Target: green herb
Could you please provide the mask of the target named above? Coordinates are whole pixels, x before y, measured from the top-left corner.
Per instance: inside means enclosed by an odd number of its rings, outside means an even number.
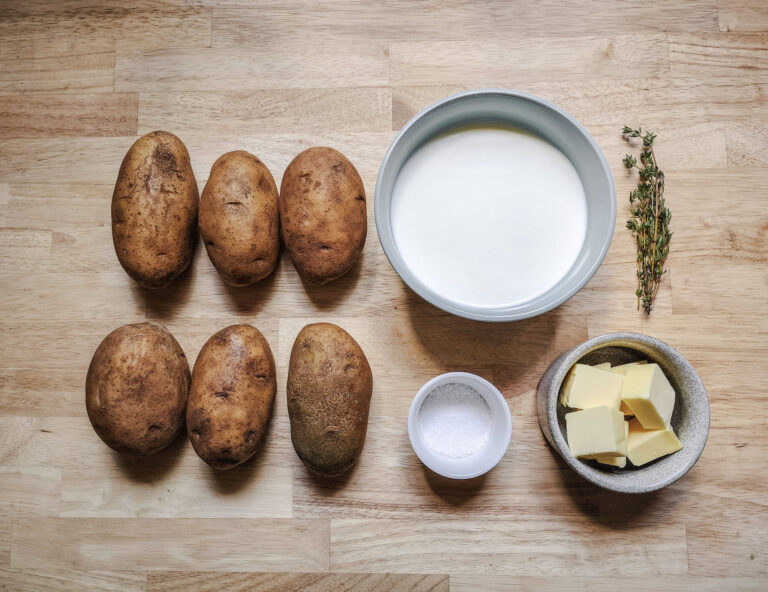
[[[622,133],[625,139],[630,142],[634,138],[642,138],[642,147],[639,164],[634,156],[626,155],[623,162],[627,169],[637,169],[639,177],[637,189],[631,192],[629,197],[631,216],[627,221],[626,227],[631,230],[636,240],[637,248],[637,288],[636,292],[639,311],[641,305],[646,313],[650,314],[662,277],[666,272],[664,264],[669,252],[669,245],[672,234],[669,230],[671,215],[670,210],[665,207],[664,196],[664,174],[658,167],[653,147],[656,134],[624,126]]]

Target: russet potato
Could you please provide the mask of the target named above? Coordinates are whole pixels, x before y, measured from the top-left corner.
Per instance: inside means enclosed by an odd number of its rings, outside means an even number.
[[[184,416],[191,379],[188,361],[180,345],[166,328],[152,323],[137,323],[123,326],[113,331],[100,343],[93,356],[86,378],[86,407],[89,418],[96,432],[105,443],[120,453],[136,456],[149,455],[165,447],[177,437],[184,427]]]
[[[209,257],[224,281],[234,286],[248,286],[266,277],[276,268],[280,250],[278,199],[277,187],[269,170],[259,159],[245,151],[239,150],[224,154],[215,162],[201,196],[199,218],[200,231]]]
[[[344,155],[334,149],[326,147],[313,147],[302,152],[287,166],[281,183],[280,200],[281,231],[284,242],[295,267],[302,278],[311,284],[325,284],[340,277],[349,271],[360,256],[366,239],[367,229],[366,197],[363,183],[356,169]]]
[[[276,392],[276,374],[274,358],[269,345],[264,337],[255,327],[248,325],[232,325],[214,334],[201,349],[194,366],[191,389],[186,413],[188,436],[197,454],[207,463],[216,469],[227,469],[247,461],[258,449],[270,419]]]
[[[111,211],[113,243],[119,262],[132,278],[145,288],[161,288],[170,285],[189,265],[193,254],[198,212],[199,195],[188,152],[182,141],[170,132],[156,131],[140,137],[129,149],[122,162],[112,197]]]
[[[361,453],[366,437],[369,408],[373,385],[371,368],[363,351],[355,340],[339,326],[327,322],[306,325],[297,336],[290,355],[287,388],[287,400],[293,446],[300,459],[312,471],[324,477],[338,476],[352,467]]]

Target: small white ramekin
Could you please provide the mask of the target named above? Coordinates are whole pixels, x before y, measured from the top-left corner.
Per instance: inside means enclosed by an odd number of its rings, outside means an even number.
[[[511,440],[512,426],[511,415],[506,400],[498,389],[488,381],[476,375],[463,372],[452,372],[437,376],[424,384],[413,399],[408,416],[408,433],[414,451],[423,464],[436,473],[452,479],[468,479],[480,476],[494,467],[504,456]],[[468,457],[456,459],[447,457],[434,452],[425,442],[419,426],[419,416],[423,402],[429,394],[437,388],[447,383],[457,383],[466,385],[477,391],[485,400],[491,411],[491,430],[488,442],[477,454]]]

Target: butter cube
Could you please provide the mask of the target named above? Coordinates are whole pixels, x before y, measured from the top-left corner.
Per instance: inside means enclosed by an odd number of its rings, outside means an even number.
[[[647,364],[647,361],[641,360],[642,361],[633,362],[617,366],[612,367],[610,370],[613,372],[620,374],[625,375],[628,369],[634,366],[639,365]]]
[[[621,390],[620,397],[645,429],[663,429],[668,427],[674,407],[675,399],[675,392],[660,367],[656,364],[630,366],[625,375]]]
[[[629,421],[629,429],[627,441],[627,456],[634,466],[641,466],[661,457],[680,450],[683,446],[671,428],[645,430],[637,418]]]
[[[565,415],[567,439],[570,448],[575,457],[589,457],[598,455],[602,457],[618,457],[627,455],[625,420],[622,414],[615,408],[604,405],[569,413]]]
[[[610,361],[605,363],[602,363],[594,365],[593,368],[596,368],[604,370],[609,370],[611,367]]]
[[[607,406],[618,410],[621,402],[620,394],[623,380],[622,376],[605,370],[582,364],[575,364],[571,370],[562,388],[561,395],[561,402],[566,406],[578,409],[587,409],[600,406]]]
[[[631,367],[642,364],[647,364],[648,361],[642,360],[641,361],[633,362],[613,367],[609,370],[618,374],[625,375],[627,370]],[[620,406],[620,410],[626,415],[633,415],[632,411],[622,399]]]
[[[626,456],[615,457],[611,457],[599,455],[595,455],[588,458],[595,460],[599,463],[614,466],[620,468],[625,468],[626,464]],[[629,421],[624,421],[625,437],[628,437],[629,425]]]

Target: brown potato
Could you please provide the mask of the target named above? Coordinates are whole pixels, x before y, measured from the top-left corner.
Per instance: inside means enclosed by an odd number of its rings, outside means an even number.
[[[369,407],[373,386],[371,369],[363,351],[354,339],[340,327],[327,323],[318,323],[305,326],[295,340],[290,357],[287,387],[288,407],[293,445],[300,459],[312,471],[326,477],[338,476],[353,466],[362,451],[366,435]]]
[[[314,147],[301,152],[287,167],[282,180],[280,195],[281,232],[293,264],[303,279],[314,284],[325,284],[346,274],[361,255],[367,232],[366,199],[364,186],[356,169],[346,157],[336,150],[326,147]]]
[[[191,379],[188,362],[182,349],[174,337],[165,327],[150,323],[124,325],[110,333],[98,346],[90,364],[86,381],[86,407],[89,418],[96,432],[105,443],[120,453],[136,456],[149,455],[165,447],[177,437],[184,425],[184,415]]]
[[[181,140],[169,132],[156,131],[140,137],[131,147],[122,162],[113,194],[111,208],[113,241],[119,262],[132,278],[145,288],[161,288],[170,285],[190,264],[194,248],[199,196],[187,149]]]
[[[216,269],[225,281],[234,286],[248,286],[266,277],[276,268],[280,251],[278,196],[277,188],[269,170],[260,160],[246,151],[239,150],[224,154],[214,164],[200,200],[199,227],[208,255]]]
[[[213,467],[220,469],[231,468],[248,460],[257,450],[270,419],[276,391],[276,374],[274,358],[268,343],[257,329],[249,325],[232,325],[214,334],[202,348],[194,366],[190,395],[187,410],[187,428],[189,439],[200,458]]]

